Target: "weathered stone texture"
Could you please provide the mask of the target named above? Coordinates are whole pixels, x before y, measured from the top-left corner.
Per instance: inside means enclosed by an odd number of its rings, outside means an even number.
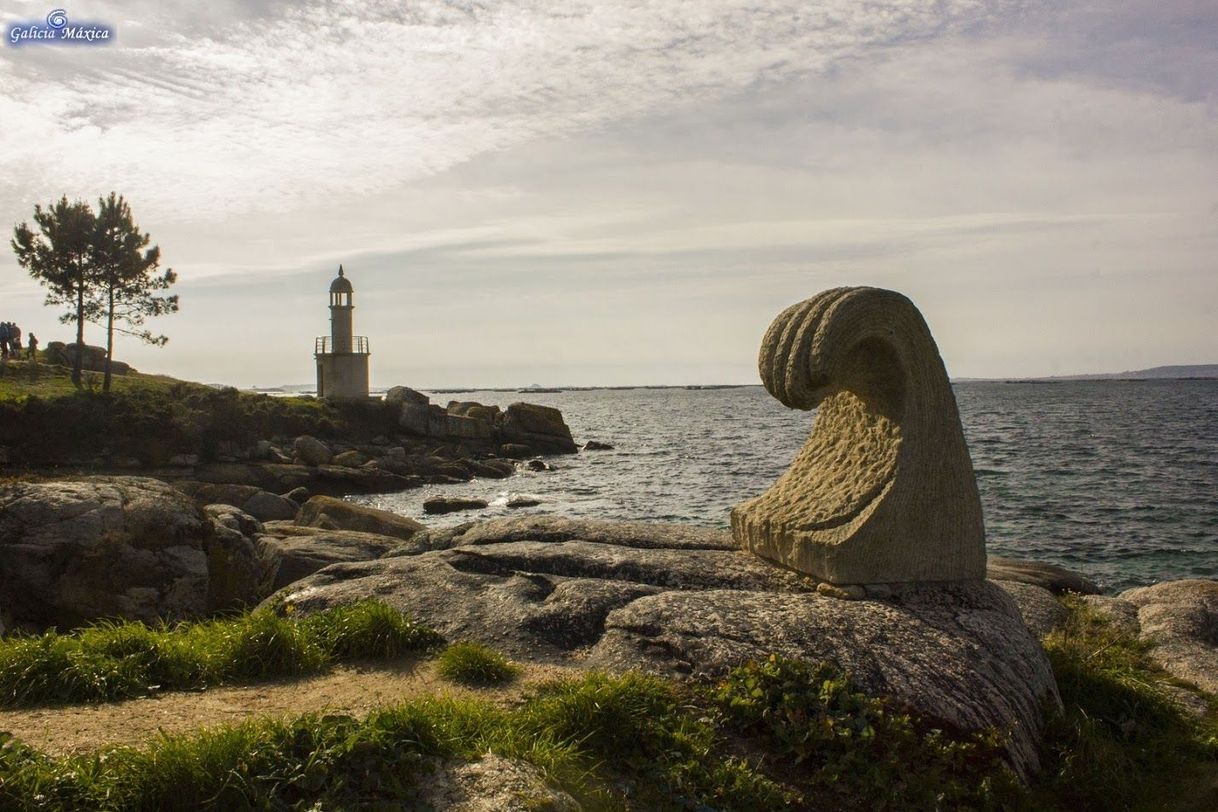
[[[410,540],[417,548],[392,551],[379,560],[332,565],[280,591],[272,601],[307,612],[376,595],[453,639],[474,639],[524,659],[575,663],[618,670],[636,668],[678,676],[713,676],[773,652],[814,661],[831,661],[850,669],[865,689],[893,696],[933,716],[968,729],[993,726],[1012,730],[1010,757],[1019,770],[1033,769],[1042,700],[1056,701],[1056,688],[1043,652],[1005,591],[985,582],[891,587],[885,600],[841,600],[817,594],[815,580],[733,548],[731,536],[715,529],[526,516],[426,531]]]
[[[268,593],[271,575],[252,538],[257,521],[232,507],[204,512],[187,496],[161,481],[134,477],[86,477],[46,482],[0,485],[0,606],[17,625],[38,630],[50,625],[69,626],[94,619],[114,617],[152,621],[162,618],[184,618],[255,603]]]
[[[300,509],[295,522],[300,525],[337,530],[348,530],[372,533],[404,539],[409,539],[426,527],[413,519],[390,512],[326,496],[311,497]]]
[[[789,469],[763,495],[732,510],[733,533],[742,546],[765,558],[834,583],[893,583],[923,581],[979,580],[985,577],[984,529],[978,493],[953,394],[935,343],[917,308],[900,293],[871,288],[834,288],[786,310],[772,323],[763,340],[758,363],[766,389],[788,407],[818,411],[811,434]]]

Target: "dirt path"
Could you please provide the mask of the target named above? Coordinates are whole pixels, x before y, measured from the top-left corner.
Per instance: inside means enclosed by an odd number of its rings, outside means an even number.
[[[212,726],[232,724],[254,716],[290,717],[323,710],[363,715],[371,709],[419,696],[445,694],[483,697],[502,704],[518,703],[529,688],[545,681],[575,673],[574,669],[557,666],[527,665],[520,678],[505,688],[478,690],[464,688],[439,679],[432,661],[412,659],[396,663],[362,667],[339,667],[324,675],[237,687],[217,688],[202,692],[176,692],[113,703],[0,711],[0,731],[7,731],[28,744],[53,755],[91,750],[108,745],[142,743],[161,733],[182,733]]]

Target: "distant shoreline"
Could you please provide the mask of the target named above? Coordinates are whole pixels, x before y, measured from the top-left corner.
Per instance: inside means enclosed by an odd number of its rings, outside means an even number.
[[[738,384],[664,385],[657,384],[617,386],[564,386],[531,388],[509,387],[480,387],[476,386],[454,387],[417,387],[421,391],[436,394],[461,394],[475,392],[511,393],[526,394],[549,394],[569,392],[655,390],[679,390],[702,391],[762,387],[761,383]],[[1130,373],[1096,374],[1069,376],[1023,377],[996,377],[990,378],[968,377],[950,378],[951,384],[984,383],[1025,384],[1047,384],[1081,382],[1149,382],[1218,380],[1218,371],[1212,374],[1145,376],[1136,372]],[[308,387],[287,385],[276,387],[261,387],[241,388],[244,391],[261,394],[302,396],[315,395],[315,391]],[[370,394],[377,396],[383,394],[384,390],[375,387]]]

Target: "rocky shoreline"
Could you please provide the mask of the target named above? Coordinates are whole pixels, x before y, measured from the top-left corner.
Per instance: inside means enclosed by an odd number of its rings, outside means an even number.
[[[50,477],[93,475],[147,476],[168,482],[194,498],[200,506],[215,503],[232,504],[262,521],[291,518],[308,497],[397,492],[426,485],[468,482],[474,478],[499,479],[510,477],[522,466],[534,471],[550,468],[544,456],[577,453],[580,449],[557,408],[517,402],[503,409],[474,402],[451,401],[445,406],[430,403],[429,396],[400,385],[389,390],[383,401],[342,405],[353,410],[355,427],[344,435],[333,422],[320,422],[330,436],[294,435],[249,436],[246,442],[229,439],[190,445],[180,438],[134,447],[117,439],[88,459],[77,452],[62,454],[36,444],[14,448],[0,445],[0,461],[10,473]],[[30,436],[36,432],[13,417],[3,428],[6,437]]]
[[[432,530],[409,518],[321,495],[310,498],[291,515],[263,522],[232,504],[194,504],[236,486],[204,486],[191,495],[155,479],[134,477],[82,478],[0,485],[0,607],[7,630],[36,631],[119,617],[151,622],[198,617],[257,605],[305,613],[376,596],[453,639],[482,641],[527,662],[574,664],[617,671],[637,669],[679,678],[718,677],[734,666],[773,653],[846,667],[863,686],[963,729],[1009,729],[1009,760],[1020,773],[1034,772],[1041,707],[1057,693],[1038,641],[1067,615],[1055,594],[1091,592],[1083,599],[1151,644],[1151,655],[1167,672],[1213,692],[1218,671],[1218,582],[1176,581],[1103,597],[1084,577],[1056,566],[992,558],[985,582],[894,585],[854,598],[819,589],[816,579],[767,564],[739,548],[726,531],[683,525],[611,522],[528,515]]]

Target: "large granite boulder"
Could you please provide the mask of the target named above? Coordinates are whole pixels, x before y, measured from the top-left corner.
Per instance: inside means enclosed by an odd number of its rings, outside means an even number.
[[[577,453],[578,449],[560,411],[555,408],[525,403],[513,403],[504,412],[501,424],[501,438],[504,444],[523,445],[545,454],[566,453]]]
[[[0,486],[0,604],[10,621],[23,628],[65,627],[100,618],[124,618],[150,621],[190,617],[255,604],[268,593],[271,572],[250,534],[258,527],[233,514],[228,521],[218,513],[208,514],[194,504],[188,496],[158,480],[133,477],[86,477],[45,482],[13,483]]]
[[[334,564],[275,594],[271,604],[310,612],[376,595],[453,639],[474,639],[528,660],[574,663],[617,670],[638,668],[679,677],[714,677],[745,661],[775,653],[845,666],[868,691],[891,695],[917,709],[963,729],[995,728],[1012,731],[1009,747],[1012,764],[1024,772],[1034,769],[1043,702],[1057,702],[1056,686],[1043,651],[1006,593],[990,582],[897,586],[883,599],[845,601],[816,593],[816,581],[736,549],[726,532],[680,525],[598,522],[533,515],[428,531],[413,539],[419,549],[394,552],[378,560]]]
[[[829,289],[780,313],[763,337],[759,358],[760,376],[767,390],[787,407],[817,411],[810,436],[786,472],[763,495],[735,507],[730,515],[733,533],[740,545],[767,559],[836,584],[898,583],[981,579],[985,577],[985,537],[979,496],[952,389],[934,339],[917,308],[902,294],[865,286]]]
[[[1212,694],[1218,694],[1218,580],[1189,579],[1162,583],[1124,591],[1117,598],[1135,607],[1140,628],[1139,636],[1151,644],[1150,655],[1163,669],[1177,678],[1187,681]]]
[[[313,496],[301,507],[296,519],[298,525],[337,530],[348,530],[393,537],[399,539],[409,539],[420,531],[426,529],[424,525],[410,518],[386,511],[326,496]]]

